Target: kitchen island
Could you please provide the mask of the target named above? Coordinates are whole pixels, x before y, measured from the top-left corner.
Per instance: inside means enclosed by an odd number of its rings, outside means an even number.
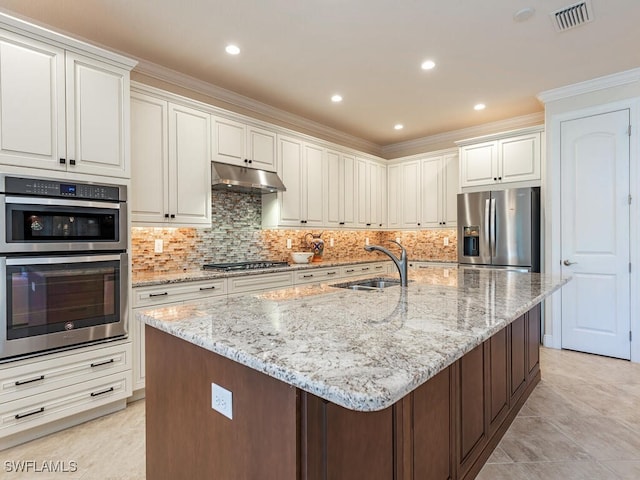
[[[435,267],[411,272],[408,288],[396,286],[377,291],[354,291],[325,284],[167,307],[137,315],[146,325],[147,408],[147,478],[376,479],[474,478],[539,379],[540,302],[568,280],[541,275],[502,270]],[[232,420],[212,410],[212,382],[232,391]]]

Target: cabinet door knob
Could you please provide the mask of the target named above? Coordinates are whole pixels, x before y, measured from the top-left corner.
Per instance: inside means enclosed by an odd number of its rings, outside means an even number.
[[[248,163],[251,164],[252,162],[252,160],[248,160]]]
[[[171,214],[170,217],[170,218],[174,219],[172,218],[175,218],[175,214]]]
[[[165,218],[169,218],[169,214],[167,213],[165,213],[164,216]]]
[[[497,177],[492,178],[495,180],[493,181],[497,181]]]
[[[74,166],[75,164],[76,166],[76,161],[74,159],[70,159],[72,160],[69,160],[70,165]]]
[[[502,180],[502,177],[498,177],[498,180]]]
[[[59,161],[60,164],[64,165],[66,163],[66,159],[62,158],[60,158]]]

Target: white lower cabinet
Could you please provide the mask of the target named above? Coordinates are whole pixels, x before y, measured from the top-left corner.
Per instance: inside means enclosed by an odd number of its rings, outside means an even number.
[[[294,281],[296,285],[311,284],[322,283],[340,278],[341,274],[341,270],[339,266],[334,267],[324,268],[315,268],[296,272]]]
[[[145,388],[145,345],[144,324],[136,318],[136,313],[150,308],[174,305],[179,305],[185,301],[219,297],[227,294],[227,282],[225,278],[211,280],[187,282],[134,288],[132,304],[133,308],[130,325],[130,335],[133,345],[133,392]]]
[[[25,360],[21,360],[0,366],[0,450],[21,442],[10,437],[50,423],[79,415],[84,412],[118,402],[123,402],[132,394],[132,346],[129,341],[110,344],[102,344]],[[32,438],[41,436],[35,433]]]
[[[231,277],[228,278],[228,290],[230,295],[234,295],[289,287],[293,285],[294,281],[294,273],[290,271],[288,272],[268,273],[262,274]]]
[[[361,264],[342,266],[341,269],[342,277],[349,277],[365,275],[370,274],[374,275],[387,274],[387,262],[378,262],[374,263]]]

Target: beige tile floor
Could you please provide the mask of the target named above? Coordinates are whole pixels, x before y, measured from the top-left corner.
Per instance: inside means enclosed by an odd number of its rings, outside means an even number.
[[[640,479],[640,364],[567,351],[542,349],[541,356],[543,378],[477,478],[481,480],[575,480]],[[0,452],[0,480],[51,480],[70,479],[93,480],[141,480],[145,478],[144,400],[129,405],[125,410],[31,442]],[[52,474],[38,473],[21,474],[7,471],[5,463],[20,460],[77,462],[77,472]]]
[[[542,379],[478,476],[477,480],[575,480],[640,479],[640,365],[620,360],[568,351],[562,351],[542,348],[541,353]]]

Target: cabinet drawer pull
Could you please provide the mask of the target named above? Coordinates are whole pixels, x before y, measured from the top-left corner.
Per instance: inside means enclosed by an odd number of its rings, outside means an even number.
[[[352,269],[348,269],[350,270],[346,270],[346,273],[352,273],[356,270]]]
[[[311,278],[315,275],[311,274],[307,274],[309,275],[303,275],[303,278]]]
[[[101,391],[97,392],[93,392],[89,395],[91,395],[91,397],[95,397],[112,392],[115,390],[114,387],[109,387],[111,388]]]
[[[30,416],[38,414],[44,412],[44,407],[40,407],[40,408],[31,412],[23,414],[16,414],[15,417],[16,420],[22,419]]]
[[[339,225],[345,225],[345,222],[339,222]]]
[[[199,290],[202,291],[212,290],[216,289],[216,286],[210,286],[208,287],[200,287]]]
[[[366,268],[362,268],[361,271],[367,271],[371,268],[368,267],[364,267]]]
[[[164,293],[149,294],[150,299],[151,298],[154,297],[167,296],[168,294],[168,292],[162,292]]]
[[[44,380],[45,376],[44,375],[40,375],[40,376],[27,380],[21,380],[15,381],[15,385],[18,386],[32,383]]]
[[[327,272],[327,275],[335,275],[338,273],[334,271],[335,272]]]
[[[381,269],[384,267],[382,266],[377,266],[373,268],[377,269]]]
[[[91,363],[90,367],[97,367],[110,364],[115,362],[115,361],[112,357],[111,359],[101,362]]]

